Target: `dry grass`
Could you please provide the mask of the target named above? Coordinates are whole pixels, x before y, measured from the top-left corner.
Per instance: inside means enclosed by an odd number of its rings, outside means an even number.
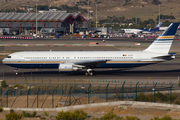
[[[146,20],[151,18],[152,19],[156,19],[159,14],[159,6],[154,5],[150,4],[146,4],[146,5],[143,6],[145,7],[139,7],[139,5],[135,6],[137,5],[129,5],[122,8],[123,7],[116,7],[116,10],[113,6],[111,9],[112,10],[106,11],[100,11],[99,13],[100,17],[106,18],[108,16],[113,16],[111,15],[120,16],[125,16],[127,18],[138,17],[142,19],[142,20]],[[180,17],[179,6],[180,1],[177,1],[177,3],[175,2],[170,3],[168,2],[163,2],[163,4],[161,6],[161,14],[167,15],[171,15],[175,16],[176,19],[171,21],[180,21]],[[125,11],[121,11],[121,9],[125,9]]]
[[[28,108],[37,108],[37,104],[38,106],[38,108],[52,108],[52,95],[39,95],[38,98],[38,104],[37,101],[37,95],[29,95],[28,98]],[[27,97],[25,94],[24,96],[20,96],[8,97],[8,107],[15,108],[27,108]],[[65,106],[69,106],[69,103],[70,97],[66,96],[56,95],[54,95],[54,107],[62,107],[64,106],[60,103],[58,102],[65,101],[67,101],[66,102]],[[72,95],[71,100],[71,105],[77,105],[84,104],[88,104],[88,99],[87,97],[73,97]],[[90,103],[99,103],[106,102],[106,100],[104,99],[100,99],[95,97],[91,97],[89,100],[90,100]],[[7,103],[5,96],[0,103],[1,103],[0,106],[6,107]],[[113,100],[108,100],[111,101]]]
[[[98,5],[98,19],[105,18],[108,16],[114,16],[112,15],[119,16],[124,16],[127,18],[138,17],[142,19],[142,20],[149,19],[149,18],[156,19],[158,14],[159,14],[159,7],[158,5],[154,5],[149,2],[150,3],[143,3],[142,0],[131,0],[133,4],[131,4],[124,6],[123,5],[125,2],[125,0],[121,1],[119,6],[119,0],[105,0],[107,1],[102,0],[98,0],[98,1],[103,3],[99,4]],[[162,4],[161,5],[161,14],[170,15],[174,15],[176,19],[172,21],[180,22],[180,16],[179,7],[180,1],[178,0],[171,0],[171,2],[168,2],[168,0],[160,0]],[[27,6],[28,1],[31,8],[35,6],[35,0],[30,1],[28,0],[13,0],[6,2],[4,1],[6,0],[1,0],[0,6],[2,9],[9,8],[14,8],[18,6]],[[70,6],[75,6],[73,5],[77,3],[73,3],[79,1],[65,0],[60,1],[56,0],[38,0],[38,4],[41,5],[61,6],[66,4]],[[90,10],[94,11],[92,19],[95,19],[95,10],[96,8],[95,4],[97,4],[93,1],[91,2],[94,3],[89,6]],[[85,9],[88,9],[88,7],[84,5],[85,6],[78,6]],[[88,14],[84,14],[85,18],[87,15]]]

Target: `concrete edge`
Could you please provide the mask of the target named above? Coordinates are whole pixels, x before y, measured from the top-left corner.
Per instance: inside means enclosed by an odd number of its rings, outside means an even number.
[[[0,53],[0,55],[9,55],[11,53]]]
[[[8,111],[12,109],[14,110],[29,111],[66,111],[70,110],[81,109],[95,107],[111,106],[115,106],[123,104],[129,104],[138,106],[139,105],[144,105],[146,107],[160,107],[175,108],[179,109],[180,107],[180,105],[167,104],[161,103],[156,103],[144,102],[128,101],[118,101],[116,102],[112,102],[98,103],[88,104],[78,105],[65,107],[55,108],[2,108],[6,111]]]
[[[116,46],[113,44],[101,44],[97,45],[87,44],[0,44],[1,48],[3,45],[4,47],[7,46],[16,46],[20,47],[25,46],[43,46],[41,47],[48,46]]]

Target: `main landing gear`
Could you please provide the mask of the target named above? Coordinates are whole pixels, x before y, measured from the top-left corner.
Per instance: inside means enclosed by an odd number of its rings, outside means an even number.
[[[14,74],[18,75],[18,68],[15,67],[14,70],[14,72],[17,72]]]
[[[92,69],[87,69],[87,72],[84,74],[87,75],[93,76],[95,73],[96,72]]]

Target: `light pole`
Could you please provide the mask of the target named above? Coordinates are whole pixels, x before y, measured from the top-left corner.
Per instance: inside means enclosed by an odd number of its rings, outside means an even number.
[[[159,23],[160,21],[160,3],[159,5]]]
[[[37,0],[36,1],[36,38],[37,36]]]
[[[88,20],[89,18],[89,0],[88,2]]]
[[[96,29],[97,27],[97,3],[96,5]]]
[[[89,0],[88,1],[88,21],[89,19]],[[89,27],[89,20],[88,22],[88,29]]]

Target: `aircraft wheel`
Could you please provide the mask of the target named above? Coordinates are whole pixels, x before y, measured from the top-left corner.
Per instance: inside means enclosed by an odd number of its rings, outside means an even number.
[[[89,75],[87,71],[85,74],[87,77]]]
[[[90,72],[89,75],[92,76],[94,75],[93,72]]]

